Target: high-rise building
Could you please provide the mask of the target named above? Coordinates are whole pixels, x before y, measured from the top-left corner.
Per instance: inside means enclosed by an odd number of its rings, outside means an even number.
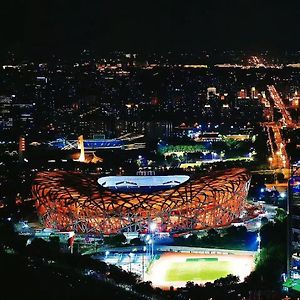
[[[207,90],[207,100],[208,100],[212,97],[216,96],[217,94],[216,88],[214,87],[208,87]]]
[[[295,109],[298,109],[299,108],[300,100],[300,94],[296,91],[292,96],[290,99],[291,106]]]
[[[153,121],[151,122],[147,122],[145,126],[146,128],[145,132],[146,138],[147,140],[164,139],[171,136],[173,133],[173,126],[171,122],[164,121],[158,122]]]
[[[291,167],[291,176],[288,182],[288,197],[287,201],[288,221],[288,243],[287,276],[288,278],[294,280],[300,280],[300,164],[296,164]]]
[[[237,97],[239,98],[237,99],[246,99],[247,97],[247,91],[245,89],[241,89],[238,93]]]
[[[23,159],[23,153],[25,152],[26,148],[26,141],[24,136],[20,136],[19,139],[19,148],[18,146],[19,160],[22,161]]]
[[[12,129],[13,125],[13,121],[12,102],[12,97],[2,96],[0,96],[0,130],[8,130]]]
[[[257,92],[255,87],[252,87],[251,90],[251,99],[257,99],[258,97],[258,92]]]

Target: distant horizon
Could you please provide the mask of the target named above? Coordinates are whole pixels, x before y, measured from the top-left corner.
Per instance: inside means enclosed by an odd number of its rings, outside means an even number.
[[[222,55],[225,55],[224,59],[224,63],[228,61],[230,54],[240,55],[245,57],[248,56],[262,55],[271,58],[279,58],[290,57],[295,59],[295,62],[300,62],[300,49],[264,49],[260,50],[238,49],[210,49],[188,50],[136,50],[122,49],[108,50],[88,48],[76,49],[62,51],[58,51],[53,49],[36,49],[29,51],[11,48],[7,50],[2,48],[0,51],[0,63],[4,64],[9,61],[14,60],[19,62],[28,59],[33,61],[57,59],[75,60],[83,56],[85,51],[87,56],[96,59],[108,57],[116,55],[130,54],[140,56],[137,58],[148,58],[148,56],[155,56],[160,55],[167,58],[173,56],[173,57],[180,56],[184,58],[183,54],[190,56],[190,59],[197,59],[199,63],[202,59],[201,54],[204,60],[220,59]],[[235,61],[238,57],[234,57]],[[206,54],[212,56],[205,56]]]

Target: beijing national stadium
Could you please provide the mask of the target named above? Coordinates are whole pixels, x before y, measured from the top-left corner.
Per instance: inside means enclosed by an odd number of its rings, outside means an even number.
[[[45,227],[61,230],[72,230],[83,233],[98,233],[109,234],[127,231],[144,232],[150,221],[155,222],[160,232],[174,232],[184,230],[198,230],[229,225],[240,216],[245,207],[250,179],[249,173],[244,169],[237,168],[214,172],[207,176],[192,178],[186,175],[150,176],[108,176],[99,178],[74,172],[60,171],[46,172],[40,172],[36,178],[32,188],[33,195],[36,200],[36,206],[41,221]]]

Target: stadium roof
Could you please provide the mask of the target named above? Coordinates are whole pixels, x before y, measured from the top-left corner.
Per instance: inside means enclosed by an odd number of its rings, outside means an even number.
[[[98,183],[103,187],[111,190],[131,192],[143,193],[151,191],[158,191],[162,190],[171,189],[183,183],[184,183],[190,179],[190,177],[186,175],[171,175],[167,176],[112,176],[102,177],[98,179]]]

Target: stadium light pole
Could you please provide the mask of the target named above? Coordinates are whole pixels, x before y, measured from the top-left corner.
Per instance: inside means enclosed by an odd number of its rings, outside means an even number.
[[[130,259],[129,263],[130,263],[129,269],[130,267],[130,273],[132,270],[131,266],[132,260],[133,256],[134,258],[134,253],[130,252],[129,255]]]
[[[153,258],[153,246],[154,242],[151,238],[149,241],[149,244],[151,248],[151,254],[150,255],[152,261]]]
[[[151,245],[151,260],[153,259],[154,245],[154,233],[157,227],[157,224],[155,222],[151,222],[149,226],[150,232],[150,238],[149,242]]]
[[[147,233],[145,241],[146,243],[146,254],[148,258],[150,255],[150,251],[149,247],[150,243],[149,242],[151,239],[150,235],[148,234]]]
[[[147,249],[146,245],[145,247],[144,245],[143,250],[142,265],[142,279],[144,282],[145,270],[145,252]]]
[[[257,248],[258,254],[261,250],[261,242],[260,229],[257,235],[258,249]]]
[[[156,223],[152,222],[153,223],[150,223],[149,229],[150,227],[150,231],[152,234],[155,230],[157,226],[156,227]]]
[[[261,229],[262,225],[261,218],[256,224],[258,229],[257,236],[256,240],[258,244],[257,251],[259,254],[261,250]]]

